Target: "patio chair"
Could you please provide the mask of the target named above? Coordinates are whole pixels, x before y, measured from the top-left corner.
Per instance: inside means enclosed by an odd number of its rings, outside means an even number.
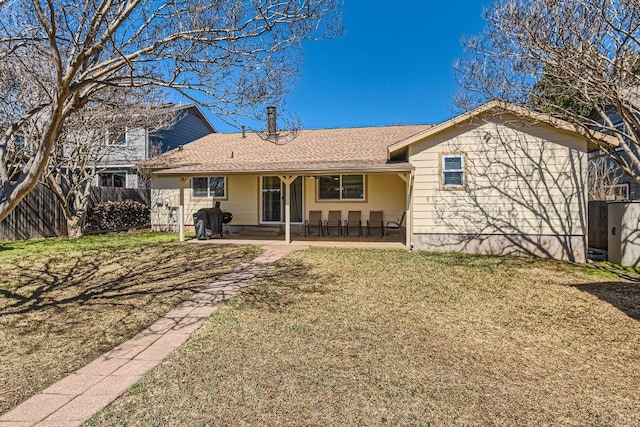
[[[367,237],[371,236],[371,228],[380,228],[380,237],[384,237],[384,232],[383,211],[371,211],[369,221],[368,219],[366,224],[367,232]]]
[[[328,215],[328,219],[325,223],[325,235],[330,237],[330,231],[332,227],[337,229],[336,235],[340,236],[342,234],[341,211],[329,211]]]
[[[308,220],[305,220],[304,227],[304,236],[311,236],[311,228],[317,227],[318,232],[318,236],[324,235],[324,231],[321,216],[321,211],[309,211],[309,216]]]
[[[357,236],[360,237],[362,236],[362,228],[361,215],[361,211],[349,211],[347,220],[344,224],[344,231],[343,235],[348,236],[349,234],[349,229],[357,228]]]
[[[386,237],[388,232],[391,231],[399,231],[402,237],[403,241],[405,240],[405,236],[403,228],[403,224],[405,219],[406,212],[403,212],[402,215],[399,220],[395,221],[388,221],[384,229],[384,236]]]

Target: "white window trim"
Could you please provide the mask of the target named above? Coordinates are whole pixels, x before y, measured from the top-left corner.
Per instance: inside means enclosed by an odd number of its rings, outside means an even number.
[[[24,150],[27,146],[28,142],[27,137],[21,134],[15,134],[13,135],[12,136],[12,142],[15,150]],[[21,143],[18,139],[22,139]]]
[[[99,171],[98,175],[98,186],[106,188],[127,188],[127,180],[128,172],[125,170],[104,170],[100,172]],[[113,185],[114,181],[114,176],[116,175],[120,176],[124,180],[123,187],[116,187]],[[102,175],[110,175],[111,181],[111,186],[101,186]]]
[[[201,199],[208,199],[227,200],[228,190],[228,186],[227,188],[228,182],[226,176],[203,176],[199,177],[192,177],[191,180],[192,198]],[[211,191],[210,180],[213,178],[222,178],[224,181],[223,190],[224,188],[224,196],[212,196]],[[199,196],[195,195],[195,188],[193,182],[194,179],[207,179],[207,196]]]
[[[621,184],[607,185],[604,186],[605,190],[612,189],[620,188],[624,188],[625,196],[626,197],[622,200],[629,200],[629,197],[630,187],[629,183],[619,183]]]
[[[441,172],[442,188],[454,188],[458,189],[464,187],[466,183],[465,162],[465,156],[462,152],[457,154],[443,154],[441,162]],[[445,172],[458,172],[462,174],[462,184],[445,184]],[[461,158],[461,167],[458,169],[446,169],[445,164],[446,164],[445,160],[451,158]]]
[[[114,141],[111,137],[112,130],[107,129],[105,137],[106,139],[106,145],[109,147],[127,147],[128,143],[129,143],[128,136],[128,131],[129,131],[128,127],[124,127],[122,133],[117,133],[116,137],[122,134],[124,135],[124,143],[114,142]]]
[[[343,202],[341,201],[350,202],[365,202],[367,199],[366,174],[350,173],[344,173],[346,174],[324,175],[327,176],[332,176],[339,175],[339,198],[320,198],[320,179],[317,179],[316,192],[316,200],[319,202]],[[363,192],[363,198],[343,198],[343,175],[357,175],[362,176]]]

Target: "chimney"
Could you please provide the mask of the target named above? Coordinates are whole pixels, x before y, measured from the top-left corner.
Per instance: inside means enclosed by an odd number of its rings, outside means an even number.
[[[268,107],[267,108],[267,116],[268,132],[268,136],[269,138],[273,138],[277,137],[276,114],[276,107],[274,106],[270,106]]]

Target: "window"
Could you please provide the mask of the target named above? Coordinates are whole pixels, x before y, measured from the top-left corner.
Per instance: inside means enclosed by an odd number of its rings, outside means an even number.
[[[125,146],[127,141],[126,136],[126,131],[127,131],[125,127],[109,129],[106,136],[107,141],[107,145],[112,146]]]
[[[606,193],[606,200],[629,200],[629,183],[620,183],[622,184],[608,185],[604,186]]]
[[[25,148],[26,144],[26,138],[24,135],[20,134],[14,134],[13,137],[14,148],[17,150],[21,150]]]
[[[124,188],[126,183],[126,172],[105,172],[99,174],[99,186],[104,187],[109,187]]]
[[[464,178],[464,155],[460,154],[453,155],[442,155],[442,185],[446,188],[458,188],[463,187],[465,183]]]
[[[358,174],[360,175],[341,175],[319,176],[318,179],[318,200],[365,200],[364,175]]]
[[[202,177],[200,178],[192,178],[193,197],[208,198],[215,198],[222,199],[226,198],[226,177]]]

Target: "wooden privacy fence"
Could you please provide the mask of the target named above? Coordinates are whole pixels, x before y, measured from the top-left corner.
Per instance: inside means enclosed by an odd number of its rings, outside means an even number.
[[[53,193],[43,185],[38,184],[18,205],[0,224],[0,240],[19,240],[42,237],[67,236],[67,228],[63,210]],[[142,189],[112,188],[104,187],[93,187],[90,196],[90,206],[107,201],[121,201],[129,199],[150,205],[150,190]]]
[[[607,201],[588,201],[588,247],[606,250],[608,249],[608,210]]]

